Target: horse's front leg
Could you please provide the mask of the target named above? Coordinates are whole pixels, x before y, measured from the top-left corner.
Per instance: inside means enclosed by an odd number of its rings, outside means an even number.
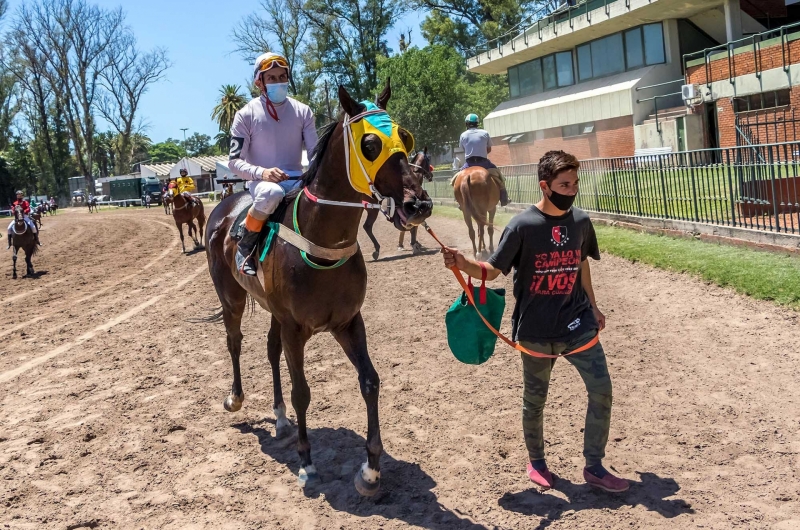
[[[283,346],[292,384],[291,397],[293,407],[297,416],[298,430],[297,449],[301,462],[298,478],[299,483],[303,486],[318,479],[318,474],[312,462],[310,443],[308,439],[306,414],[310,401],[310,389],[304,371],[304,350],[306,342],[310,338],[310,334],[295,323],[289,326],[281,325],[281,341]]]
[[[32,258],[30,254],[26,251],[25,262],[26,260],[26,275],[30,277],[34,275],[35,273],[34,266],[33,268],[32,262]]]
[[[282,352],[281,329],[280,323],[273,315],[271,322],[267,340],[267,354],[271,367],[273,380],[274,402],[273,409],[276,419],[276,437],[283,437],[291,432],[291,425],[286,416],[286,406],[282,395],[282,391],[280,371],[280,357]]]
[[[182,247],[182,250],[185,255],[186,252],[185,247],[184,236],[182,226],[182,224],[177,222],[176,221],[176,225],[179,231],[180,238]]]
[[[423,248],[421,244],[417,240],[417,235],[418,227],[411,228],[411,240],[412,254],[416,255],[422,252]]]
[[[367,350],[367,342],[365,328],[362,316],[359,312],[346,327],[340,331],[332,332],[334,337],[344,350],[348,358],[357,370],[361,393],[366,404],[368,425],[366,445],[368,460],[362,466],[355,476],[355,487],[360,494],[366,496],[373,496],[378,492],[380,484],[380,457],[383,449],[380,433],[378,410],[380,379],[372,363]]]
[[[380,254],[380,245],[373,233],[372,229],[375,222],[378,216],[378,209],[368,209],[366,219],[363,225],[364,230],[372,242],[375,248],[372,254],[373,260],[377,260]]]
[[[17,279],[17,267],[16,269],[17,256],[18,248],[14,247],[12,259],[13,265],[12,279]]]

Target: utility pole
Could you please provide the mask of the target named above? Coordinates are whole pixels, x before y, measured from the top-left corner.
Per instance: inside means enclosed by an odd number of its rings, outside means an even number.
[[[189,129],[187,128],[180,128],[182,129],[179,129],[183,131],[184,143],[183,145],[184,149],[184,156],[187,157],[188,157],[188,153],[186,147],[186,131]]]

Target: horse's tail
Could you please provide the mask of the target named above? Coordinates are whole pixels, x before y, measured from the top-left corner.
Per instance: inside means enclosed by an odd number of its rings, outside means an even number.
[[[464,175],[460,184],[460,189],[464,204],[462,205],[466,212],[468,212],[479,225],[480,226],[486,226],[488,223],[485,215],[480,215],[475,205],[471,195],[470,184],[470,175],[468,173]]]
[[[192,323],[217,323],[223,321],[223,311],[222,306],[219,306],[213,314],[204,317],[194,318],[190,318],[185,321]]]

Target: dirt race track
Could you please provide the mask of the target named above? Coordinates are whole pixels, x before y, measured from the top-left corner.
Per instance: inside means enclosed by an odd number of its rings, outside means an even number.
[[[309,420],[313,457],[323,481],[304,492],[297,484],[298,459],[292,439],[275,440],[270,373],[265,348],[268,317],[262,309],[245,321],[242,366],[246,402],[240,413],[226,413],[222,406],[232,379],[222,324],[187,324],[185,319],[209,314],[218,305],[207,271],[205,253],[182,256],[172,219],[156,208],[149,211],[66,211],[44,219],[42,254],[34,262],[40,278],[12,280],[10,250],[2,257],[0,340],[0,528],[219,529],[527,528],[767,528],[800,529],[800,331],[796,314],[681,276],[608,257],[593,265],[596,293],[610,325],[602,338],[610,360],[615,400],[606,464],[635,483],[627,494],[611,495],[592,492],[582,480],[582,429],[586,397],[578,374],[564,361],[557,363],[544,423],[550,467],[560,478],[555,491],[538,494],[525,476],[526,455],[521,432],[521,360],[505,346],[485,365],[473,368],[456,362],[445,345],[444,312],[459,291],[438,255],[413,256],[394,250],[397,234],[389,224],[379,220],[377,234],[386,249],[382,261],[368,262],[369,288],[364,310],[372,358],[381,377],[382,492],[374,499],[360,499],[351,482],[365,455],[366,414],[354,370],[329,335],[313,337],[305,354],[312,395]],[[467,248],[463,223],[435,217],[431,223],[446,240]]]

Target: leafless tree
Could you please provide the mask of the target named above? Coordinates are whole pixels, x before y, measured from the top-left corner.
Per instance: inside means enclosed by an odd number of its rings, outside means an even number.
[[[159,49],[144,53],[138,49],[133,35],[127,33],[106,50],[108,67],[100,73],[101,82],[105,90],[99,99],[98,111],[103,118],[111,124],[119,135],[119,158],[115,166],[117,174],[129,170],[132,153],[132,136],[141,130],[141,121],[137,121],[141,99],[151,84],[161,79],[170,65],[165,50]]]
[[[124,16],[121,9],[105,10],[81,0],[40,0],[34,4],[25,4],[19,9],[14,29],[25,34],[44,62],[43,72],[65,114],[79,169],[84,176],[92,176],[95,128],[95,114],[101,90],[101,74],[110,67],[110,59],[107,53],[127,31],[124,25]]]

